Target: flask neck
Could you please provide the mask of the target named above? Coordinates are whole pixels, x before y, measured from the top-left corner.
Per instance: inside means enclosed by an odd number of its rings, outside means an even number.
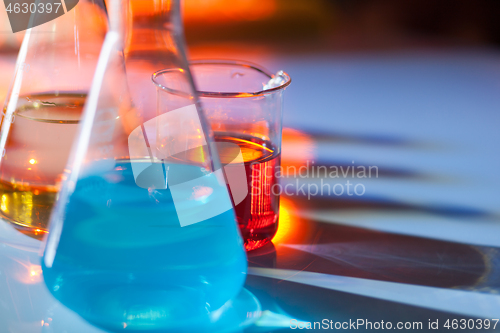
[[[129,5],[130,17],[134,26],[146,28],[147,27],[160,27],[167,23],[175,23],[176,19],[180,19],[180,0],[129,0]]]
[[[129,0],[128,4],[127,27],[127,31],[125,53],[129,55],[139,52],[149,51],[160,52],[164,51],[172,53],[177,53],[177,49],[183,47],[183,33],[180,9],[180,0]]]

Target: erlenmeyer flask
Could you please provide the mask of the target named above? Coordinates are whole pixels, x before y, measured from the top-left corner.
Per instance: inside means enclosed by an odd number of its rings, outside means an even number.
[[[49,22],[27,30],[18,56],[15,75],[3,111],[0,139],[0,183],[0,214],[22,231],[31,236],[41,236],[46,232],[49,216],[58,191],[61,176],[65,167],[86,97],[90,86],[102,43],[107,29],[107,16],[103,0],[80,0],[78,4],[69,12]]]
[[[192,93],[193,85],[191,76],[188,71],[188,65],[185,52],[180,11],[180,0],[171,1],[163,0],[129,0],[129,6],[130,14],[128,22],[125,51],[128,82],[136,108],[141,111],[141,116],[151,118],[155,116],[156,110],[156,91],[155,86],[151,84],[151,74],[161,69],[181,69],[186,71],[179,74],[175,81],[175,85],[182,91]],[[190,104],[193,102],[186,99],[178,99],[184,103]]]
[[[126,84],[121,47],[124,34],[118,22],[126,16],[117,14],[127,12],[127,1],[110,1],[110,30],[105,39],[77,138],[69,161],[65,180],[52,216],[42,265],[45,283],[53,295],[65,305],[96,325],[112,330],[128,330],[211,331],[232,305],[232,301],[240,292],[246,276],[246,258],[224,177],[210,153],[211,137],[204,130],[204,120],[196,105],[195,92],[185,59],[178,60],[176,81],[182,92],[166,100],[155,99],[156,87],[151,80],[152,72],[160,69],[145,59],[143,68],[151,71],[143,84],[153,89],[152,103],[135,103]],[[133,3],[141,3],[152,11],[152,19],[141,23],[154,22],[159,44],[169,42],[166,37],[175,32],[155,21],[179,16],[179,1],[141,0]],[[182,47],[180,38],[176,47]]]

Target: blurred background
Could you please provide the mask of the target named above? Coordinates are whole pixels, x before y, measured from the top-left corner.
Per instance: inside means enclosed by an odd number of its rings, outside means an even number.
[[[246,52],[308,53],[327,52],[366,52],[424,48],[468,47],[487,46],[496,47],[500,45],[500,22],[497,17],[500,12],[500,2],[493,0],[484,0],[457,2],[450,0],[423,1],[411,0],[405,1],[387,0],[184,0],[184,17],[186,38],[189,46],[196,55],[204,48],[210,48],[211,52],[233,50],[240,50]],[[0,11],[0,51],[5,52],[16,52],[22,39],[23,33],[12,34],[5,10]]]
[[[262,61],[267,56],[275,55],[328,54],[391,52],[406,50],[439,49],[496,48],[500,46],[500,2],[493,0],[484,0],[457,2],[450,0],[422,1],[370,0],[184,0],[184,17],[186,38],[192,58],[215,57],[240,58],[251,61]],[[24,33],[12,34],[5,10],[0,10],[0,51],[4,54],[16,54]],[[4,90],[10,76],[9,64],[1,63],[0,99],[4,99]]]
[[[469,47],[486,45],[497,46],[500,42],[500,22],[497,18],[500,11],[500,4],[493,0],[486,0],[459,2],[448,0],[427,1],[367,0],[270,0],[263,1],[248,0],[186,0],[185,5],[186,34],[189,45],[194,48],[206,46],[223,45],[257,47],[270,51],[287,53],[342,52],[360,52],[437,47]]]

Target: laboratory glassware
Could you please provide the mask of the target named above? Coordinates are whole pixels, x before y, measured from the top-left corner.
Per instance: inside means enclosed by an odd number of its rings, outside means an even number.
[[[0,213],[3,218],[28,235],[39,238],[47,232],[47,225],[53,205],[60,187],[61,179],[69,154],[90,85],[101,47],[108,25],[106,9],[103,0],[80,0],[78,4],[69,12],[51,21],[27,30],[18,57],[15,71],[10,90],[4,105],[0,136]],[[31,15],[36,19],[37,11]]]
[[[242,159],[231,164],[232,171],[240,164],[244,165],[245,180],[240,177],[231,188],[238,224],[245,243],[246,250],[256,249],[268,243],[274,236],[278,227],[280,195],[283,191],[279,183],[282,130],[283,96],[285,89],[291,82],[289,75],[281,70],[275,76],[257,65],[248,62],[221,60],[200,60],[191,62],[190,66],[198,91],[198,95],[217,144],[220,160],[224,166],[234,160],[234,149],[229,143],[239,146]],[[166,70],[155,74],[157,85],[161,86],[165,95],[177,94],[175,87],[168,85],[172,70]],[[239,184],[243,179],[244,190]],[[235,196],[235,192],[247,194]]]
[[[110,30],[106,36],[77,136],[68,163],[64,182],[51,219],[42,265],[44,280],[50,292],[65,305],[92,323],[110,330],[214,331],[233,304],[246,304],[250,310],[258,308],[258,303],[242,288],[246,275],[246,257],[223,173],[213,152],[215,148],[199,107],[184,53],[179,17],[179,1],[127,1],[110,0]],[[141,65],[131,70],[139,82],[143,73],[161,64],[151,61],[143,47],[133,51],[129,43],[122,52],[125,37],[139,33],[135,29],[150,29],[156,45],[150,50],[162,50],[172,58],[182,57],[170,63],[178,72],[172,83],[183,93],[159,104],[154,94],[152,103],[133,93],[136,88],[147,92],[150,88],[157,90],[150,77],[139,85],[129,85],[127,56],[134,55],[132,65]],[[145,56],[141,63],[138,55],[142,50]]]

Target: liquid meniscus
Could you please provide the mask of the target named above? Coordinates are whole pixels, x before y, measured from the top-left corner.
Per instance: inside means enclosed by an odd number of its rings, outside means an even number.
[[[82,112],[85,100],[85,94],[76,94],[62,93],[57,95],[53,94],[40,94],[20,97],[17,108],[12,118],[3,155],[0,164],[0,213],[6,220],[15,224],[18,229],[31,236],[38,238],[44,235],[47,231],[47,224],[57,193],[62,174],[65,167]],[[7,121],[5,116],[2,121]]]

